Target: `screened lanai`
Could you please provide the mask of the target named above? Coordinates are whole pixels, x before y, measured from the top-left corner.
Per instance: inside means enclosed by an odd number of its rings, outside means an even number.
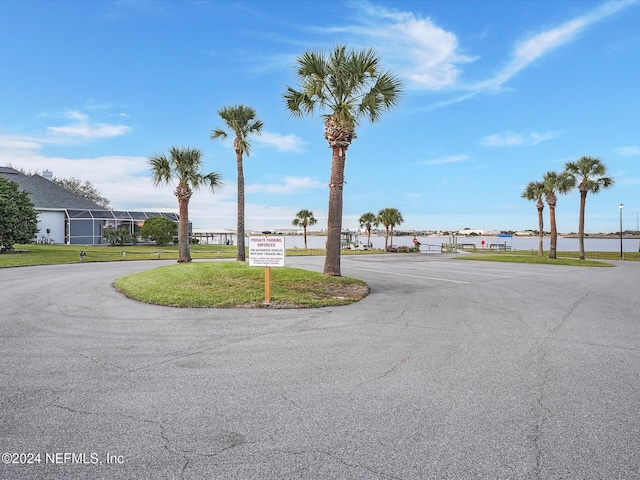
[[[122,226],[127,226],[135,239],[139,236],[139,232],[146,219],[154,217],[165,217],[177,223],[178,221],[178,215],[174,213],[162,212],[124,211],[100,210],[94,209],[64,209],[65,217],[65,244],[100,244],[104,243],[103,236],[103,229],[108,227],[115,228]]]

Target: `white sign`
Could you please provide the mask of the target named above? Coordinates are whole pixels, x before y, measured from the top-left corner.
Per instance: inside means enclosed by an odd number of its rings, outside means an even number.
[[[285,241],[284,237],[278,236],[249,236],[249,266],[277,267],[285,267]]]

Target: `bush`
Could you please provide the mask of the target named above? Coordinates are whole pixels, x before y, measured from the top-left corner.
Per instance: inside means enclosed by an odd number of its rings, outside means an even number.
[[[165,217],[152,217],[145,221],[140,231],[140,237],[156,242],[159,245],[165,245],[173,242],[174,237],[178,235],[178,228],[175,222]]]
[[[126,244],[130,244],[134,243],[134,239],[131,233],[129,227],[125,225],[122,225],[116,228],[108,227],[103,229],[103,236],[108,243],[113,246],[122,246]]]
[[[415,242],[417,243],[413,246],[400,246],[397,248],[397,252],[400,253],[419,253],[420,251],[420,242]]]
[[[29,243],[38,234],[37,219],[37,213],[27,193],[19,191],[18,184],[0,177],[0,252],[11,251],[15,243]]]

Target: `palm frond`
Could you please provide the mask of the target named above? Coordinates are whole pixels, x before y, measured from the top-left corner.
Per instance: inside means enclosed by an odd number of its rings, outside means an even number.
[[[157,186],[164,183],[168,183],[172,180],[173,173],[171,164],[168,158],[163,154],[155,154],[150,158],[149,158],[148,162],[151,167],[153,180],[154,185]]]
[[[377,121],[382,113],[397,104],[402,92],[401,81],[390,72],[381,72],[379,59],[374,49],[348,50],[345,45],[336,45],[329,54],[306,51],[297,60],[298,89],[288,87],[284,97],[287,107],[293,116],[299,117],[312,114],[317,110],[323,111],[323,118],[331,117],[346,128],[354,128],[361,116],[366,116],[372,121]]]
[[[239,147],[242,153],[249,155],[250,149],[250,144],[249,137],[254,134],[260,136],[264,124],[257,116],[256,111],[251,107],[240,104],[228,106],[219,109],[218,113],[226,125],[235,135],[234,148]],[[228,135],[225,130],[217,128],[212,130],[211,140],[219,138],[225,139]]]
[[[208,186],[210,190],[215,193],[220,191],[224,185],[221,174],[217,172],[211,172],[202,176],[202,185]]]
[[[218,138],[226,139],[228,135],[227,134],[224,130],[218,129],[212,129],[212,132],[210,138],[212,140],[214,140]]]

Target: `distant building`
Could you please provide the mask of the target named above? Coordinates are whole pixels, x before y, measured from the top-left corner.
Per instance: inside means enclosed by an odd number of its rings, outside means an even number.
[[[472,229],[466,228],[457,232],[457,235],[464,236],[468,236],[472,235],[476,236],[480,236],[484,235],[484,230],[480,229]]]
[[[52,182],[53,174],[49,171],[43,172],[43,176],[37,175],[25,175],[14,169],[7,167],[0,167],[0,176],[18,184],[19,189],[28,193],[38,215],[38,236],[34,241],[49,243],[80,244],[94,245],[104,243],[103,236],[103,229],[109,227],[128,226],[132,235],[137,237],[140,229],[147,218],[162,216],[170,219],[177,223],[179,218],[176,213],[108,210]]]
[[[198,243],[202,244],[225,245],[234,245],[234,243],[237,239],[237,233],[234,231],[226,229],[219,230],[205,229],[193,229],[192,238]]]

